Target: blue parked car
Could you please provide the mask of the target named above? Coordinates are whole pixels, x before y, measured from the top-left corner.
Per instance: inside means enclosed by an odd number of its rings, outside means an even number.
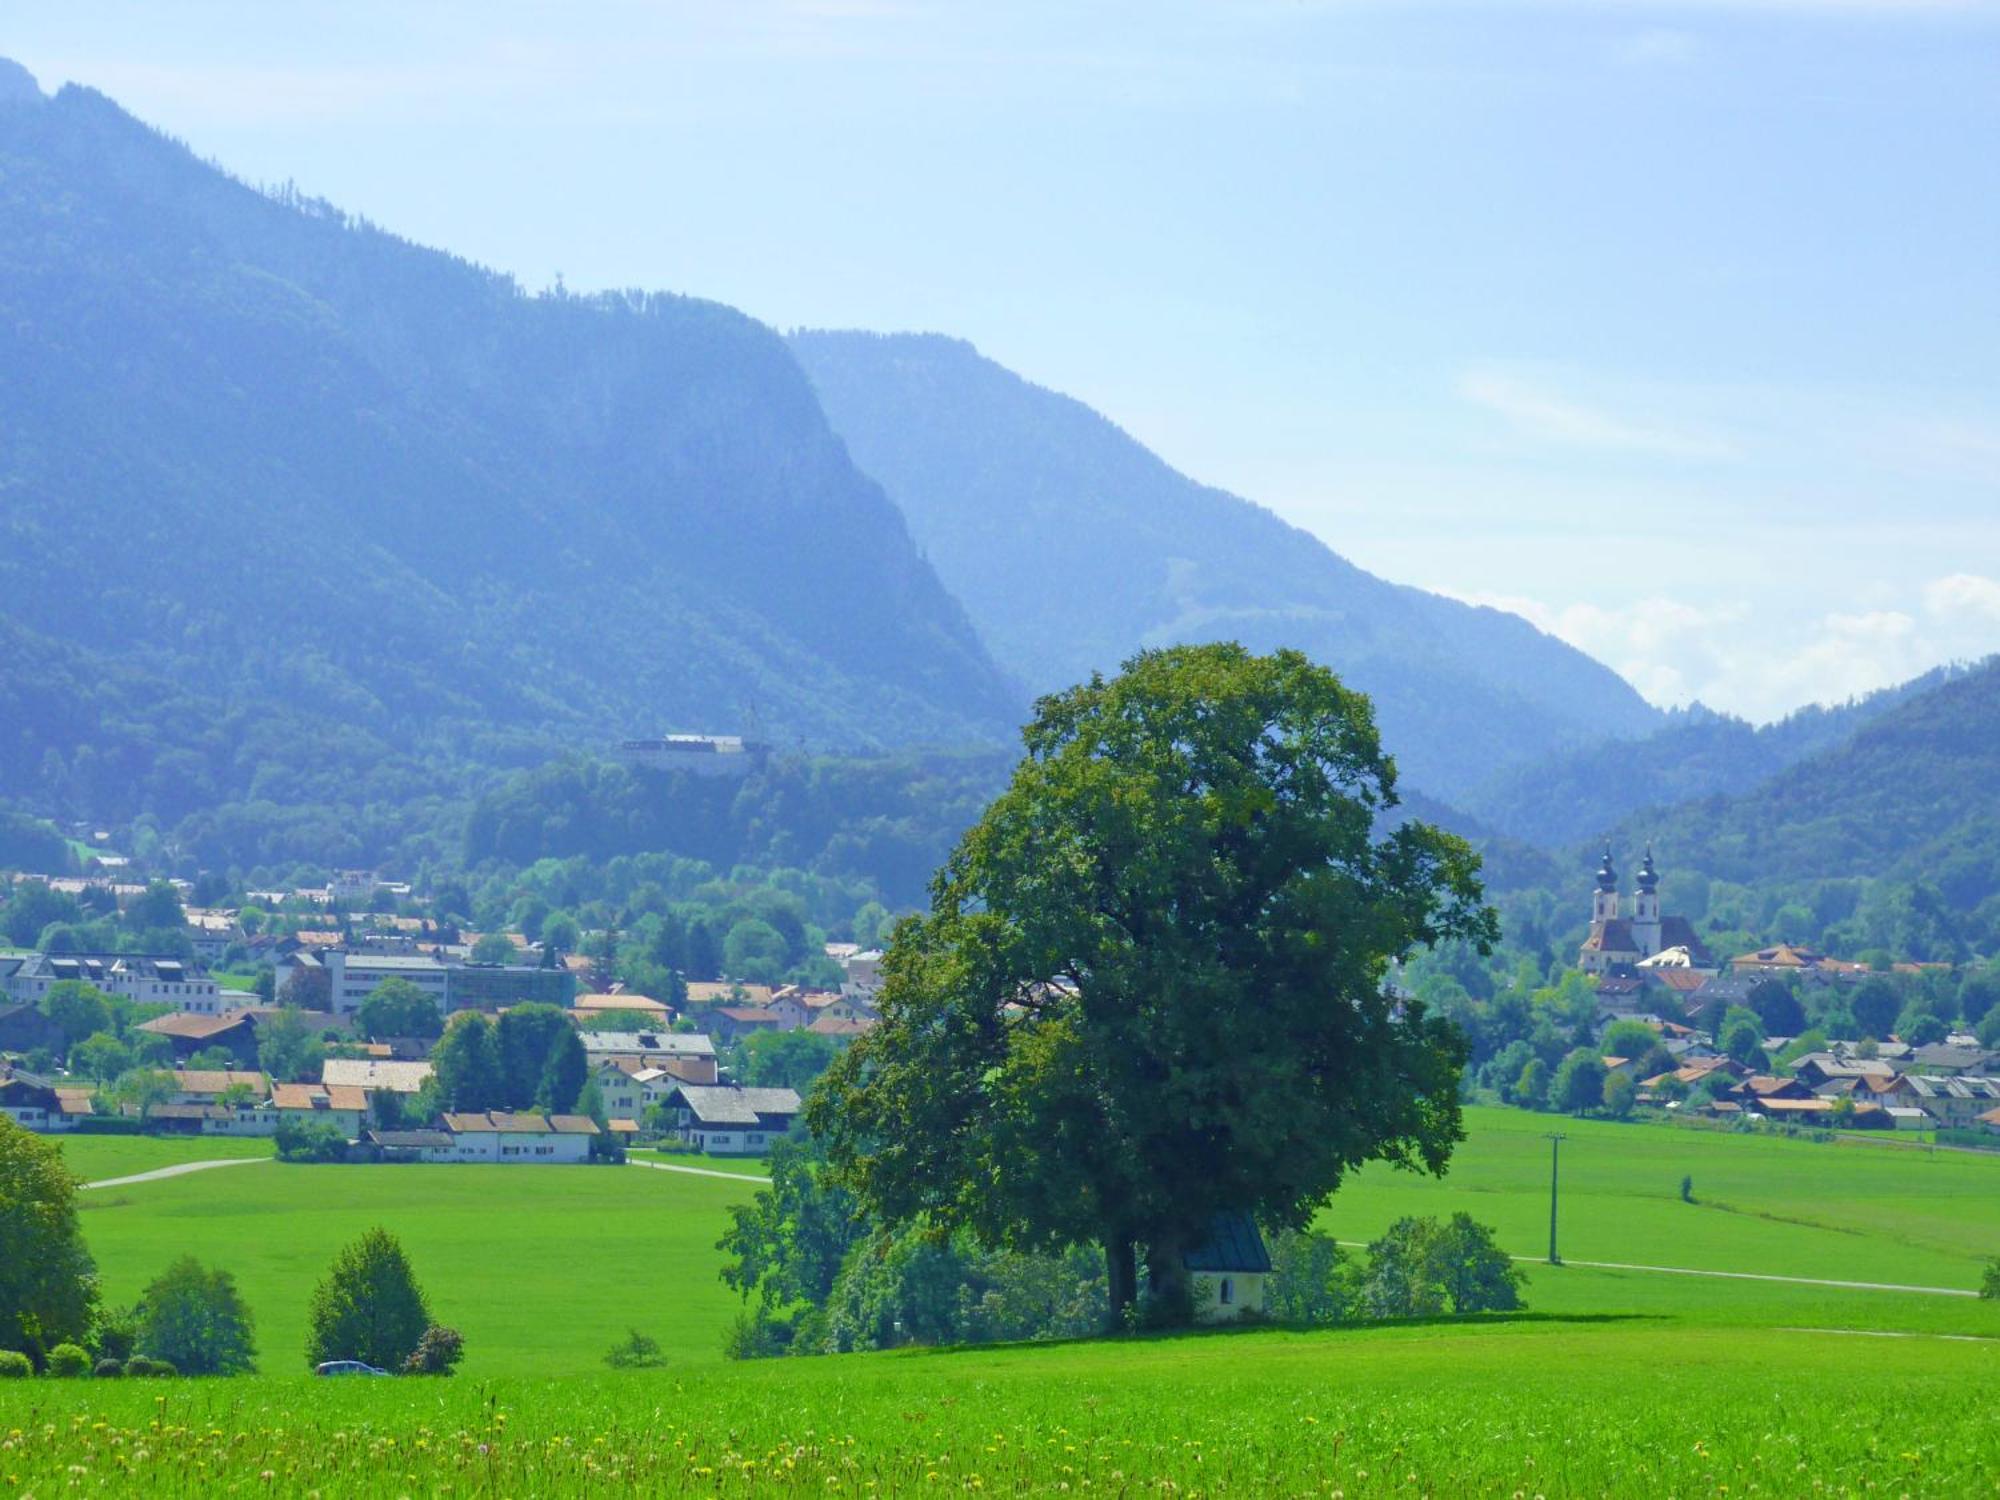
[[[321,1363],[315,1367],[315,1374],[321,1376],[363,1375],[368,1376],[386,1376],[389,1372],[359,1361],[349,1360],[337,1360]]]

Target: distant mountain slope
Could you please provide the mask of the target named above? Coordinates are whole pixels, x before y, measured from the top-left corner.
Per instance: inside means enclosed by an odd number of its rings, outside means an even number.
[[[1026,700],[994,664],[879,488],[854,467],[781,339],[730,308],[678,297],[526,297],[507,279],[353,222],[317,202],[279,202],[234,182],[84,88],[45,100],[12,69],[0,74],[0,485],[0,606],[17,651],[55,660],[83,695],[54,712],[11,719],[0,739],[0,794],[104,818],[149,812],[166,821],[234,799],[271,800],[343,788],[351,800],[437,792],[436,783],[364,789],[365,771],[400,755],[413,767],[518,761],[527,749],[669,727],[735,729],[754,716],[769,734],[841,748],[919,741],[1002,741]],[[0,664],[0,701],[39,696],[18,653]]]
[[[962,602],[999,660],[1041,691],[1108,669],[1140,646],[1233,637],[1259,649],[1299,646],[1372,695],[1407,781],[1450,799],[1489,779],[1495,768],[1537,758],[1561,746],[1647,732],[1660,716],[1614,673],[1514,616],[1394,585],[1366,573],[1261,507],[1187,479],[1082,403],[1032,385],[956,341],[934,336],[799,332],[790,341],[857,462],[900,504],[923,551]]]
[[[1749,792],[1636,814],[1616,835],[1615,846],[1628,849],[1655,839],[1674,866],[1740,882],[1796,882],[1854,876],[1933,882],[1952,905],[1966,910],[2000,894],[2000,655],[1968,671],[1957,673],[1883,712],[1836,747],[1803,759]]]
[[[1464,798],[1466,811],[1495,829],[1546,849],[1564,849],[1601,836],[1642,809],[1747,792],[1791,765],[1840,744],[1860,728],[1900,704],[1949,680],[1959,669],[1946,667],[1844,704],[1806,708],[1762,728],[1703,709],[1673,713],[1664,726],[1646,738],[1577,748],[1506,771]]]

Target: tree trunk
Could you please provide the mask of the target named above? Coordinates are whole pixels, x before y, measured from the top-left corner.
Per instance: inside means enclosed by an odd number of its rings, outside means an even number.
[[[1136,1248],[1130,1235],[1115,1231],[1102,1242],[1106,1260],[1109,1298],[1109,1318],[1113,1331],[1121,1330],[1125,1325],[1127,1312],[1135,1303],[1137,1295]]]
[[[1151,1299],[1148,1315],[1170,1325],[1183,1325],[1193,1321],[1193,1291],[1192,1278],[1183,1260],[1183,1246],[1178,1242],[1148,1243],[1146,1261]]]

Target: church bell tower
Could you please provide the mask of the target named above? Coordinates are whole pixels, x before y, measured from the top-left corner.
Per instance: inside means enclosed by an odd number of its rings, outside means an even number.
[[[1650,957],[1660,951],[1662,928],[1658,890],[1659,876],[1655,867],[1652,851],[1648,845],[1636,882],[1635,912],[1631,925],[1635,945],[1644,956]]]
[[[1618,877],[1613,864],[1611,852],[1607,844],[1600,868],[1597,873],[1593,900],[1592,923],[1615,921],[1619,916]]]

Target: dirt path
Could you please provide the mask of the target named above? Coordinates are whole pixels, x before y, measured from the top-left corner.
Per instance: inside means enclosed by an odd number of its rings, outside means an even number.
[[[177,1164],[131,1175],[81,1184],[82,1190],[109,1188],[140,1184],[218,1168],[255,1164],[271,1161],[270,1157],[207,1160]]]
[[[768,1185],[769,1181],[767,1177],[726,1172],[703,1168],[628,1158],[628,1165],[643,1167],[668,1172],[734,1181]]]

